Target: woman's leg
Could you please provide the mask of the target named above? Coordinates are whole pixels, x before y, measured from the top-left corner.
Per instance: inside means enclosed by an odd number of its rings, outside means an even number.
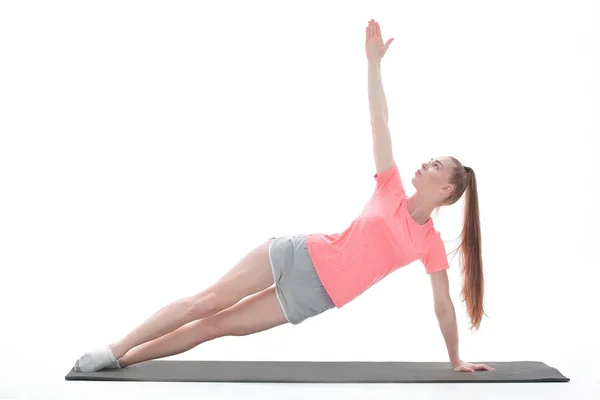
[[[182,326],[194,321],[208,317],[230,307],[249,295],[256,293],[269,287],[274,283],[269,257],[269,240],[253,250],[244,257],[226,274],[215,284],[199,293],[179,300],[164,307],[118,342],[112,344],[111,349],[116,359],[123,357],[128,351],[139,345],[167,334]]]
[[[274,282],[269,256],[270,240],[255,248],[243,258],[215,284],[197,294],[180,299],[162,308],[120,340],[102,349],[87,353],[78,359],[75,365],[75,370],[88,372],[99,370],[108,367],[114,367],[111,356],[118,360],[130,350],[135,347],[169,333],[182,326],[196,320],[206,318],[232,306],[244,298],[271,286]]]
[[[224,336],[241,336],[263,331],[288,322],[285,317],[276,296],[274,286],[250,297],[233,306],[210,317],[190,323],[166,335],[136,347],[119,359],[119,363],[123,368],[141,362],[175,355],[191,349],[202,343]]]

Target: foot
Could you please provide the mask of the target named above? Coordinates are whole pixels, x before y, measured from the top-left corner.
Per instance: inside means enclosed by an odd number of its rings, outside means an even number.
[[[76,372],[93,372],[105,369],[117,369],[121,367],[118,361],[115,357],[110,346],[107,346],[91,352],[86,353],[77,360],[74,367]]]

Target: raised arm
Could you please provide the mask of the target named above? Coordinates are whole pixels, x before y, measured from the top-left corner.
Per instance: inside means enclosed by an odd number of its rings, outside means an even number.
[[[381,76],[381,61],[393,39],[390,39],[384,46],[379,26],[375,21],[371,20],[366,30],[366,35],[365,50],[368,61],[368,95],[372,130],[374,155],[377,173],[381,173],[394,165],[391,137],[388,126],[388,115],[387,104],[383,88]]]
[[[368,61],[368,84],[369,106],[371,119],[371,123],[376,122],[382,122],[387,124],[388,120],[388,112],[387,103],[382,83],[381,68],[381,60],[377,61]]]

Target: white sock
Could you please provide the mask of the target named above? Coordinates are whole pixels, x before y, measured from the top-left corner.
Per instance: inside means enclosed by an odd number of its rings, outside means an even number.
[[[94,351],[86,353],[77,360],[74,367],[76,372],[94,372],[103,369],[116,369],[121,367],[118,361],[114,356],[109,345]]]

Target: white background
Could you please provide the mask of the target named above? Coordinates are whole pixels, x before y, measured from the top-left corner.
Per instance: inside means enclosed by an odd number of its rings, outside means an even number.
[[[366,22],[373,17],[380,23],[384,40],[395,38],[381,65],[394,153],[408,195],[416,191],[409,181],[422,161],[451,154],[476,171],[480,203],[486,314],[478,333],[470,333],[460,291],[459,257],[450,258],[451,293],[457,310],[461,358],[466,361],[543,361],[572,379],[568,384],[415,385],[250,385],[253,396],[381,396],[389,398],[410,392],[413,398],[426,398],[435,392],[457,396],[564,396],[577,390],[581,399],[598,395],[598,284],[598,165],[593,144],[599,132],[599,6],[591,1],[415,2],[379,1],[239,1],[220,2],[108,1],[1,2],[0,7],[0,265],[1,271],[0,398],[89,398],[119,394],[131,398],[158,398],[175,389],[180,397],[214,391],[212,399],[250,393],[244,384],[135,384],[63,381],[80,354],[117,340],[164,305],[204,289],[226,273],[243,256],[270,237],[289,234],[342,232],[361,210],[375,186],[364,47]],[[429,279],[419,261],[392,274],[342,309],[329,311],[296,326],[286,325],[251,336],[219,339],[172,358],[177,360],[448,361],[447,351],[434,314]],[[463,199],[433,215],[449,253],[456,248],[462,227]]]

